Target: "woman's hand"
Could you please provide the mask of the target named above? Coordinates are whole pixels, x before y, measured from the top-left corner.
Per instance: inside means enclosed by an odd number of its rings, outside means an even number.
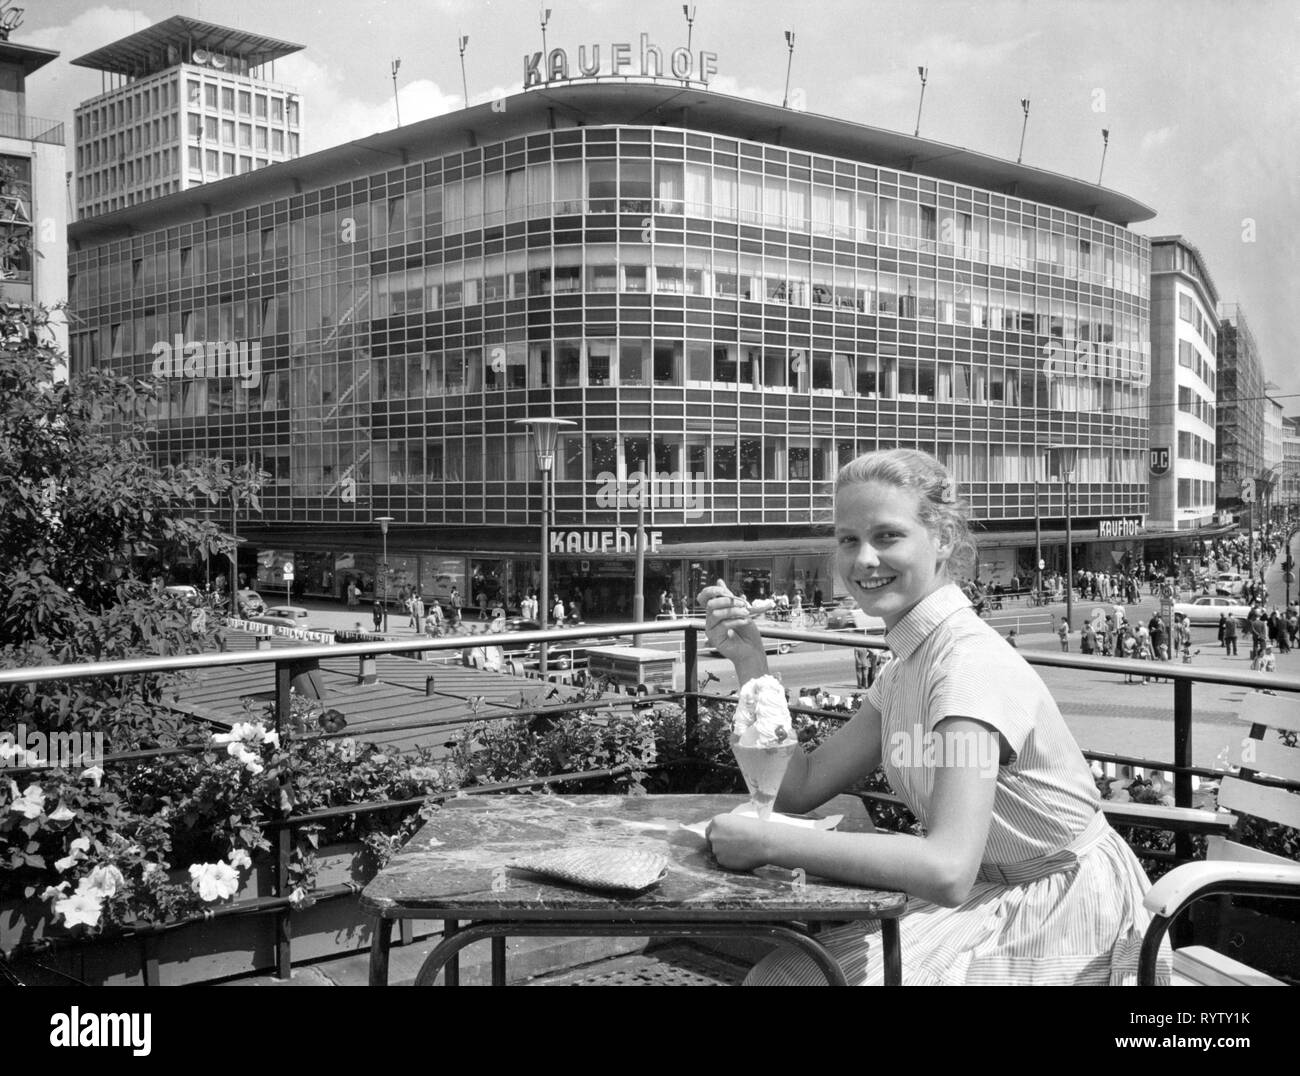
[[[717,651],[734,663],[741,684],[754,677],[764,675],[768,672],[763,640],[754,621],[748,601],[742,596],[733,595],[724,583],[720,581],[714,585],[703,588],[697,597],[697,604],[706,608],[705,628],[708,641]]]
[[[729,870],[748,871],[769,863],[769,856],[765,848],[764,835],[768,825],[753,818],[730,813],[716,815],[706,830],[706,837],[710,844],[712,852],[719,865]]]

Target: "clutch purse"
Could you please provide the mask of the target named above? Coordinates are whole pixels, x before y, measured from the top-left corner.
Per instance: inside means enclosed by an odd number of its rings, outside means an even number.
[[[514,859],[506,865],[596,890],[636,893],[651,887],[667,874],[667,860],[665,856],[649,852],[619,849],[614,847],[579,847],[538,853]]]

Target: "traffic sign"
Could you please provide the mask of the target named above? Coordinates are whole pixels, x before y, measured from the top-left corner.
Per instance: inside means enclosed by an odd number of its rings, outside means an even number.
[[[294,566],[292,562],[286,561],[282,567],[282,576],[286,581],[294,579]]]

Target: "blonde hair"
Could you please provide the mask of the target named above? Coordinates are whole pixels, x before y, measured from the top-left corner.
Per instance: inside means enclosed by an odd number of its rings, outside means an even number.
[[[847,486],[875,481],[915,491],[918,498],[918,517],[931,533],[951,539],[952,551],[945,565],[948,575],[953,578],[969,575],[977,560],[977,546],[968,526],[969,507],[959,493],[957,482],[943,464],[930,454],[915,449],[894,449],[866,453],[843,465],[836,476],[835,493]]]

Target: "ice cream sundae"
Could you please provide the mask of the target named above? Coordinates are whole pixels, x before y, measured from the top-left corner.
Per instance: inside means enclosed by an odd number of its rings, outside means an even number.
[[[770,816],[773,804],[790,760],[799,747],[792,725],[784,690],[779,681],[770,675],[750,680],[740,689],[730,742],[734,755],[745,779],[750,796],[750,806],[761,820],[765,820]]]

